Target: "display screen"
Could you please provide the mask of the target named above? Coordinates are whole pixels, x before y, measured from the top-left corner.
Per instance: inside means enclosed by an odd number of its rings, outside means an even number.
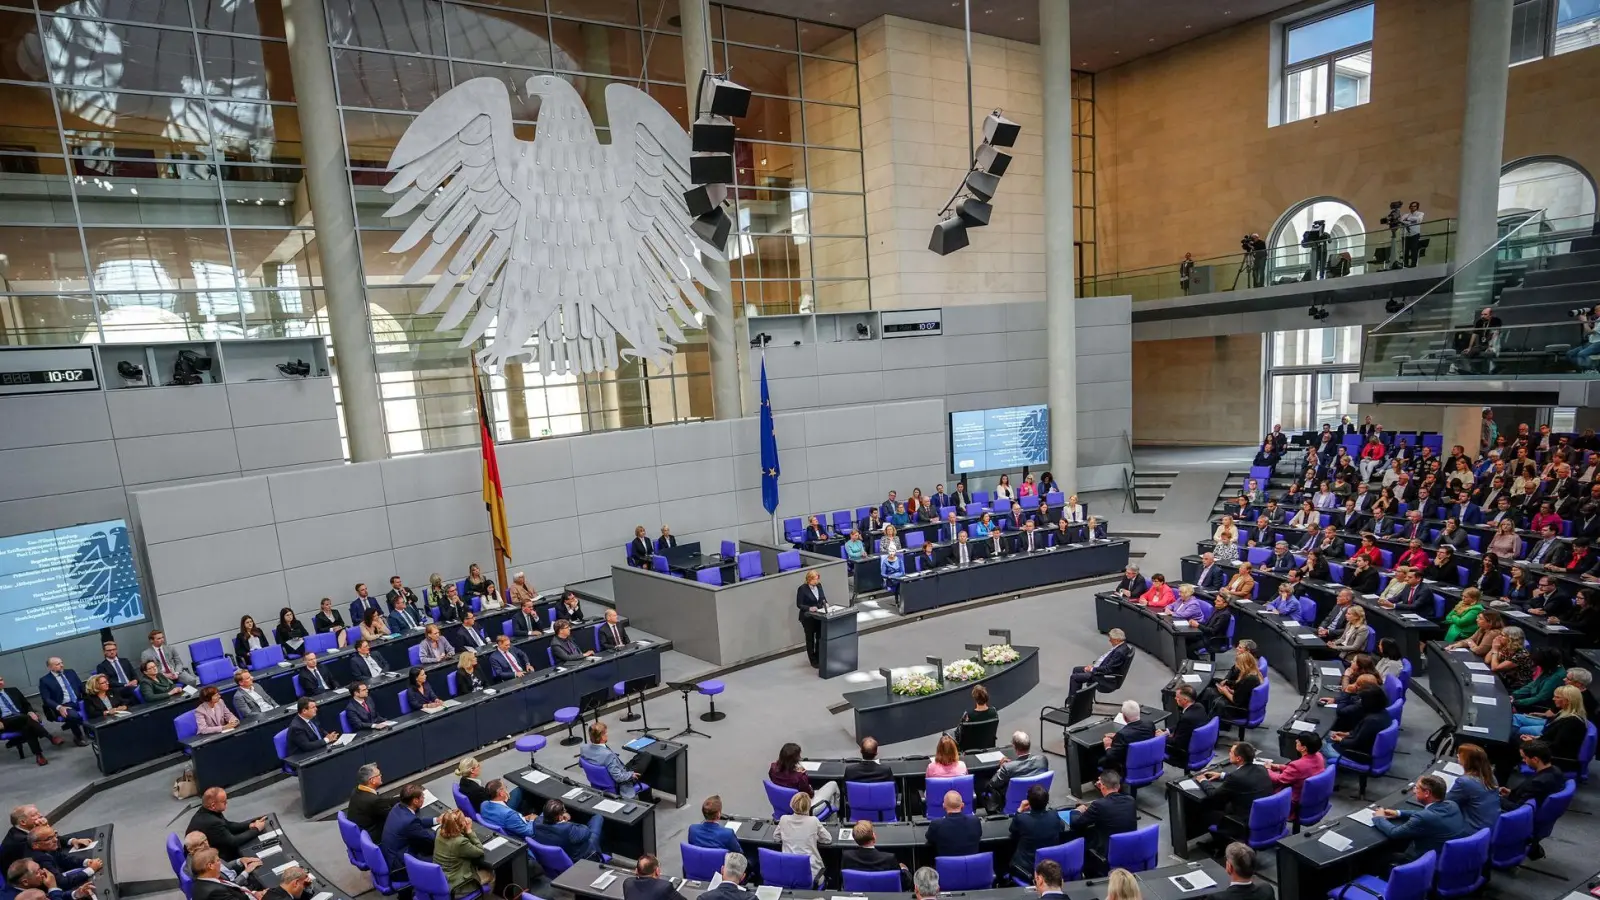
[[[115,625],[120,626],[146,618],[126,523],[121,519],[0,538],[0,652],[47,643]]]
[[[1037,405],[957,412],[950,413],[951,468],[954,473],[1000,471],[1047,464],[1049,460],[1049,413],[1046,405]]]

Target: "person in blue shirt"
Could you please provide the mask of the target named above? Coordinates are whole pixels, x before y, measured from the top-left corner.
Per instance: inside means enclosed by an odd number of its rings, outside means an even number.
[[[1294,595],[1292,585],[1285,582],[1279,584],[1277,597],[1266,605],[1265,610],[1281,616],[1285,619],[1299,621],[1301,609],[1301,600]]]
[[[860,561],[866,555],[864,542],[860,531],[853,529],[844,545],[844,550],[847,560],[852,563]]]
[[[1387,809],[1376,809],[1374,815],[1373,826],[1388,839],[1407,842],[1399,856],[1401,861],[1409,862],[1429,851],[1441,852],[1446,842],[1472,833],[1456,803],[1445,798],[1446,790],[1443,779],[1431,774],[1420,777],[1414,787],[1415,800],[1423,807],[1418,811]]]
[[[899,581],[904,575],[904,565],[898,550],[890,550],[881,560],[881,573],[884,584],[891,590],[897,590]]]
[[[392,878],[398,881],[408,880],[406,876],[403,855],[408,853],[417,858],[431,861],[435,839],[433,828],[434,818],[419,816],[417,812],[424,804],[424,790],[420,784],[412,783],[404,786],[400,793],[400,802],[390,809],[384,824],[380,844]]]
[[[988,536],[990,532],[994,527],[990,513],[986,511],[981,515],[979,522],[972,524],[971,535],[976,538],[984,538]]]
[[[589,742],[580,747],[579,758],[591,764],[604,768],[616,786],[617,791],[624,799],[634,799],[640,792],[640,777],[638,773],[629,770],[617,753],[607,746],[608,730],[604,722],[596,722],[588,728]]]
[[[1457,748],[1457,761],[1464,771],[1448,789],[1446,799],[1457,804],[1469,830],[1476,833],[1477,829],[1494,827],[1502,811],[1496,780],[1486,750],[1475,744],[1463,744]]]
[[[534,840],[539,843],[563,849],[572,860],[590,859],[599,860],[603,817],[593,816],[585,826],[571,821],[571,816],[560,799],[552,799],[545,804],[542,816],[534,822]]]
[[[687,833],[688,843],[692,846],[707,848],[723,849],[729,852],[743,854],[743,849],[735,833],[722,823],[722,813],[723,807],[720,795],[712,795],[703,802],[701,810],[704,821],[689,826]]]
[[[410,608],[404,597],[397,597],[394,610],[386,616],[392,634],[401,634],[415,628],[419,627],[427,621],[427,617]]]
[[[894,509],[887,518],[889,522],[898,528],[904,528],[910,524],[910,518],[905,509],[904,504],[897,504]]]
[[[484,785],[484,790],[491,798],[478,806],[479,818],[487,825],[500,833],[519,838],[534,837],[534,829],[531,823],[536,816],[520,814],[509,802],[510,794],[506,783],[500,779],[493,779]]]

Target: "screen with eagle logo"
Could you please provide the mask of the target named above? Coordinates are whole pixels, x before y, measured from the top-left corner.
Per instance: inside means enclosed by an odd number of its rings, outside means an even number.
[[[0,653],[144,620],[146,616],[126,521],[118,519],[0,538]]]

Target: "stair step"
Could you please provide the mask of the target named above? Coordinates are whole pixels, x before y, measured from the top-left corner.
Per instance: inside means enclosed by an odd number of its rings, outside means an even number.
[[[1138,472],[1137,475],[1146,475],[1166,477],[1175,477],[1180,474],[1178,470],[1170,470],[1146,469]]]

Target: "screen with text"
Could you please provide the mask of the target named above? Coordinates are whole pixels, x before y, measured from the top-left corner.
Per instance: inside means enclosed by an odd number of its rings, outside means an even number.
[[[951,468],[956,473],[1000,471],[1047,464],[1049,460],[1049,413],[1046,405],[1025,406],[956,412],[950,413],[950,434]]]
[[[143,620],[148,615],[144,609],[127,526],[121,519],[0,538],[0,653]]]

